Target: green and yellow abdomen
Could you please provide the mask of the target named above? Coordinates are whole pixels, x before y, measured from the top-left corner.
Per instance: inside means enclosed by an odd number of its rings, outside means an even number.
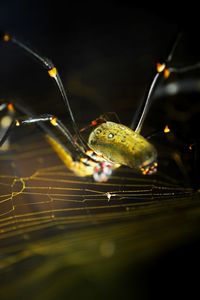
[[[147,173],[143,172],[146,168],[150,166],[153,174],[157,165],[157,152],[153,145],[138,133],[129,128],[124,125],[108,121],[96,127],[91,133],[88,140],[88,145],[97,155],[101,155],[105,159],[115,164],[125,165],[130,167],[136,170],[139,170],[146,174]]]

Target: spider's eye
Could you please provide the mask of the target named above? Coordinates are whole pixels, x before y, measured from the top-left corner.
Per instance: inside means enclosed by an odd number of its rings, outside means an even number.
[[[107,137],[109,138],[107,139],[111,139],[115,136],[114,135],[113,133],[109,133]]]

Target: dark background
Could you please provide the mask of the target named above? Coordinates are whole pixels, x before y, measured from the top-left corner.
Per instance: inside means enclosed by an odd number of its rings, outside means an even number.
[[[96,1],[91,4],[72,2],[66,2],[62,4],[57,1],[52,3],[41,1],[0,1],[0,29],[9,32],[38,51],[43,55],[51,58],[59,70],[68,94],[72,108],[79,125],[86,124],[90,121],[106,111],[115,111],[123,123],[128,125],[145,94],[155,72],[155,62],[164,60],[178,32],[184,32],[183,39],[176,53],[173,61],[175,65],[181,66],[195,62],[200,59],[199,50],[198,14],[197,10],[191,2],[184,7],[180,6],[175,8],[173,3],[160,2],[157,6],[152,5],[140,7],[133,4],[107,3]],[[64,106],[54,85],[42,68],[12,45],[2,45],[0,51],[0,88],[1,98],[10,99],[24,103],[39,114],[44,113],[53,113],[65,119]],[[190,286],[187,275],[193,273],[193,265],[199,266],[199,239],[195,237],[188,242],[168,251],[162,256],[153,261],[148,261],[141,272],[138,282],[141,283],[144,277],[146,281],[146,287],[152,297],[161,287],[163,296],[170,297],[174,286],[181,295],[182,285],[188,285],[192,293],[195,289],[195,279]],[[163,107],[162,103],[157,100],[154,108],[150,111],[144,127],[144,133],[148,134],[153,131],[162,129],[167,120],[171,120],[170,116],[158,113]],[[181,129],[188,143],[195,138],[196,120],[188,123],[174,121],[177,128]],[[186,109],[189,109],[197,101],[192,98],[187,101]],[[126,286],[131,285],[131,274],[130,270],[123,275],[128,277]],[[196,174],[192,171],[192,182],[194,182]],[[169,277],[171,283],[169,288],[167,284]]]
[[[92,4],[83,4],[67,2],[62,5],[58,2],[32,1],[1,1],[1,17],[0,22],[2,30],[6,30],[31,46],[43,55],[51,58],[60,71],[65,86],[74,111],[79,121],[81,116],[93,117],[92,113],[95,109],[99,109],[99,114],[106,111],[116,111],[124,123],[129,124],[138,105],[145,94],[154,74],[156,62],[165,59],[178,32],[183,31],[185,36],[174,58],[176,64],[196,61],[199,53],[195,14],[195,8],[185,7],[175,8],[169,4],[156,6],[140,7],[125,3],[121,4],[113,3],[96,2]],[[62,104],[57,92],[43,70],[17,49],[6,45],[1,48],[1,97],[14,97],[25,102],[29,105],[40,105],[40,111],[56,113],[63,110]],[[84,114],[79,115],[79,109],[85,109]],[[90,108],[90,116],[87,115],[88,107]],[[84,96],[84,101],[79,99]],[[46,106],[47,100],[50,105]]]
[[[199,59],[197,12],[194,5],[175,7],[171,4],[150,5],[141,7],[134,4],[123,3],[101,2],[89,3],[67,2],[62,4],[58,2],[34,1],[0,1],[1,16],[0,23],[1,29],[9,32],[45,56],[52,59],[59,70],[77,121],[86,123],[97,116],[108,111],[115,111],[123,123],[129,124],[139,104],[146,94],[150,83],[155,72],[155,64],[165,59],[178,32],[183,32],[184,36],[176,52],[174,59],[175,65],[184,65],[195,62]],[[40,66],[13,46],[3,45],[1,49],[1,97],[14,98],[25,103],[40,113],[46,112],[56,114],[63,111],[64,107],[54,86]]]
[[[69,2],[64,3],[40,1],[1,1],[1,11],[0,28],[12,34],[42,55],[51,59],[58,68],[73,111],[79,127],[84,127],[92,120],[105,113],[115,111],[122,123],[129,125],[134,117],[138,118],[140,114],[140,105],[145,97],[155,72],[155,64],[165,60],[178,33],[182,32],[183,36],[172,60],[172,66],[182,67],[199,61],[198,24],[198,11],[193,4],[174,7],[174,3],[168,3],[157,5],[140,6],[136,4],[104,2],[87,3]],[[65,108],[57,89],[52,81],[41,66],[21,51],[12,45],[4,44],[1,48],[1,65],[0,82],[1,98],[22,103],[33,110],[37,114],[50,113],[58,116],[65,122],[69,121]],[[170,124],[172,130],[176,131],[183,145],[198,144],[195,132],[199,125],[198,116],[198,97],[191,97],[191,93],[176,100],[166,97],[153,102],[144,125],[142,133],[146,136],[162,131],[166,124]],[[193,168],[188,171],[193,185],[198,187],[196,172]],[[189,113],[189,117],[180,121],[177,116],[179,112]],[[180,81],[181,75],[169,78],[173,81]],[[194,77],[194,72],[185,75],[182,79]],[[186,149],[179,148],[181,152]]]

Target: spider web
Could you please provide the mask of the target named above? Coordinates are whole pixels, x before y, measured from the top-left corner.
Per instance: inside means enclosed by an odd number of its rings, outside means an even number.
[[[108,273],[114,270],[119,270],[132,263],[158,253],[158,244],[161,249],[187,238],[196,231],[196,218],[189,220],[189,226],[182,222],[186,215],[199,215],[199,203],[198,194],[190,188],[182,187],[176,182],[164,176],[145,177],[137,176],[129,168],[121,168],[115,172],[109,181],[105,183],[94,182],[92,178],[79,178],[69,172],[48,144],[43,135],[34,125],[32,128],[24,128],[13,135],[9,150],[1,153],[0,158],[0,236],[2,285],[1,293],[3,297],[14,294],[22,297],[23,293],[22,281],[28,286],[37,281],[38,273],[42,270],[43,278],[47,277],[49,273],[53,274],[60,268],[62,260],[66,268],[73,266],[90,269],[94,264],[100,266],[104,258],[113,258],[113,263],[108,269]],[[15,284],[16,278],[14,270],[28,266],[32,260],[35,273],[32,279],[24,277]],[[6,281],[9,275],[9,282],[13,284],[13,289],[9,291]],[[98,267],[94,272],[98,275],[100,271]],[[114,257],[117,250],[119,260]],[[72,274],[77,274],[77,270],[73,269]],[[159,223],[160,230],[155,230]],[[39,258],[40,268],[37,263]],[[53,259],[55,263],[49,263]],[[123,256],[123,263],[120,261]]]

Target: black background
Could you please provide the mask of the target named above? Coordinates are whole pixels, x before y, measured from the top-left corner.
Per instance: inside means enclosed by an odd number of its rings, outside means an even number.
[[[185,55],[177,49],[177,53],[174,59],[176,63],[180,61],[184,63],[194,61],[198,56],[198,44],[195,11],[194,7],[182,7],[175,8],[170,4],[139,7],[133,4],[105,2],[86,3],[68,2],[63,3],[57,2],[33,1],[1,1],[1,14],[0,25],[2,29],[9,32],[28,44],[45,56],[50,57],[59,69],[69,96],[73,110],[78,114],[76,105],[79,104],[78,109],[88,107],[93,111],[97,107],[101,113],[107,111],[116,111],[125,123],[130,121],[137,107],[152,79],[156,62],[165,58],[178,32],[183,31],[186,36],[183,40]],[[18,98],[29,104],[40,103],[40,112],[47,111],[46,102],[53,103],[53,107],[48,106],[48,112],[57,113],[56,109],[62,110],[62,106],[54,87],[40,67],[35,64],[16,48],[4,46],[1,50],[1,96]],[[75,99],[74,94],[79,93],[69,84],[74,78],[83,84],[91,87],[97,91],[99,97],[90,97],[85,97],[84,101],[90,101],[80,107],[79,99]]]
[[[173,3],[161,3],[141,6],[135,3],[100,2],[90,3],[67,2],[25,1],[1,1],[1,10],[0,29],[10,33],[43,55],[51,59],[58,68],[70,102],[71,107],[80,128],[87,125],[90,121],[107,112],[115,111],[122,123],[129,125],[133,117],[139,118],[138,109],[147,92],[155,72],[156,63],[165,60],[178,33],[182,32],[183,36],[172,59],[172,66],[182,67],[199,61],[198,24],[198,11],[194,4],[178,6]],[[17,101],[30,108],[37,114],[50,113],[58,116],[65,122],[69,121],[65,108],[57,89],[43,68],[33,60],[13,45],[4,44],[1,48],[1,65],[0,82],[1,98],[13,101]],[[198,120],[198,115],[188,122],[180,122],[166,113],[165,102],[157,100],[154,108],[153,104],[145,121],[142,133],[146,136],[150,135],[154,132],[162,131],[163,127],[168,123],[172,124],[172,129],[177,130],[183,141],[186,145],[196,143],[196,129],[199,125]],[[189,111],[199,99],[186,96],[188,98],[179,100],[178,111]],[[196,187],[196,172],[192,170],[190,176]],[[175,76],[175,80],[180,80],[179,76]]]
[[[116,111],[123,123],[129,124],[141,100],[144,96],[154,73],[155,62],[165,58],[178,32],[183,31],[185,37],[174,58],[175,63],[180,65],[197,61],[200,57],[199,52],[198,12],[191,2],[183,7],[182,4],[175,8],[173,3],[161,2],[156,6],[151,5],[140,7],[132,3],[128,4],[108,3],[95,1],[91,4],[72,2],[66,2],[62,4],[57,1],[52,2],[36,1],[0,1],[0,29],[7,31],[34,48],[38,50],[41,54],[51,58],[59,70],[68,94],[73,111],[79,123],[85,123],[106,111]],[[64,106],[55,87],[42,68],[13,46],[2,45],[0,52],[0,93],[2,98],[18,100],[26,104],[38,113],[51,113],[63,116]],[[149,291],[155,282],[162,288],[169,297],[173,289],[167,290],[168,273],[177,289],[177,281],[182,285],[187,283],[184,274],[193,273],[193,264],[198,263],[198,258],[199,241],[195,241],[188,245],[184,245],[179,249],[160,258],[154,265],[148,264],[146,269],[149,280]],[[161,117],[150,113],[147,122],[146,129],[148,133],[148,123],[154,129],[159,129],[164,123]],[[172,274],[170,267],[175,266],[176,272]],[[166,269],[166,274],[162,273],[162,268]],[[90,87],[89,91],[83,87]],[[77,89],[80,83],[82,88]],[[158,276],[161,271],[162,277]]]
[[[183,32],[184,36],[176,52],[174,59],[175,65],[183,65],[197,61],[199,57],[197,11],[194,6],[180,6],[174,7],[173,3],[161,3],[157,5],[139,6],[134,3],[130,4],[123,2],[123,4],[108,2],[81,3],[68,1],[64,3],[59,2],[33,1],[1,1],[0,8],[1,13],[0,24],[1,30],[9,32],[45,56],[52,59],[59,70],[77,121],[86,123],[99,115],[108,111],[115,111],[119,116],[122,122],[126,124],[130,123],[139,104],[146,93],[155,71],[155,64],[165,59],[178,32]],[[1,52],[1,68],[0,81],[1,97],[8,99],[12,98],[25,103],[39,113],[49,113],[58,114],[65,109],[54,86],[42,68],[14,46],[2,45]],[[154,126],[159,130],[157,122]]]

